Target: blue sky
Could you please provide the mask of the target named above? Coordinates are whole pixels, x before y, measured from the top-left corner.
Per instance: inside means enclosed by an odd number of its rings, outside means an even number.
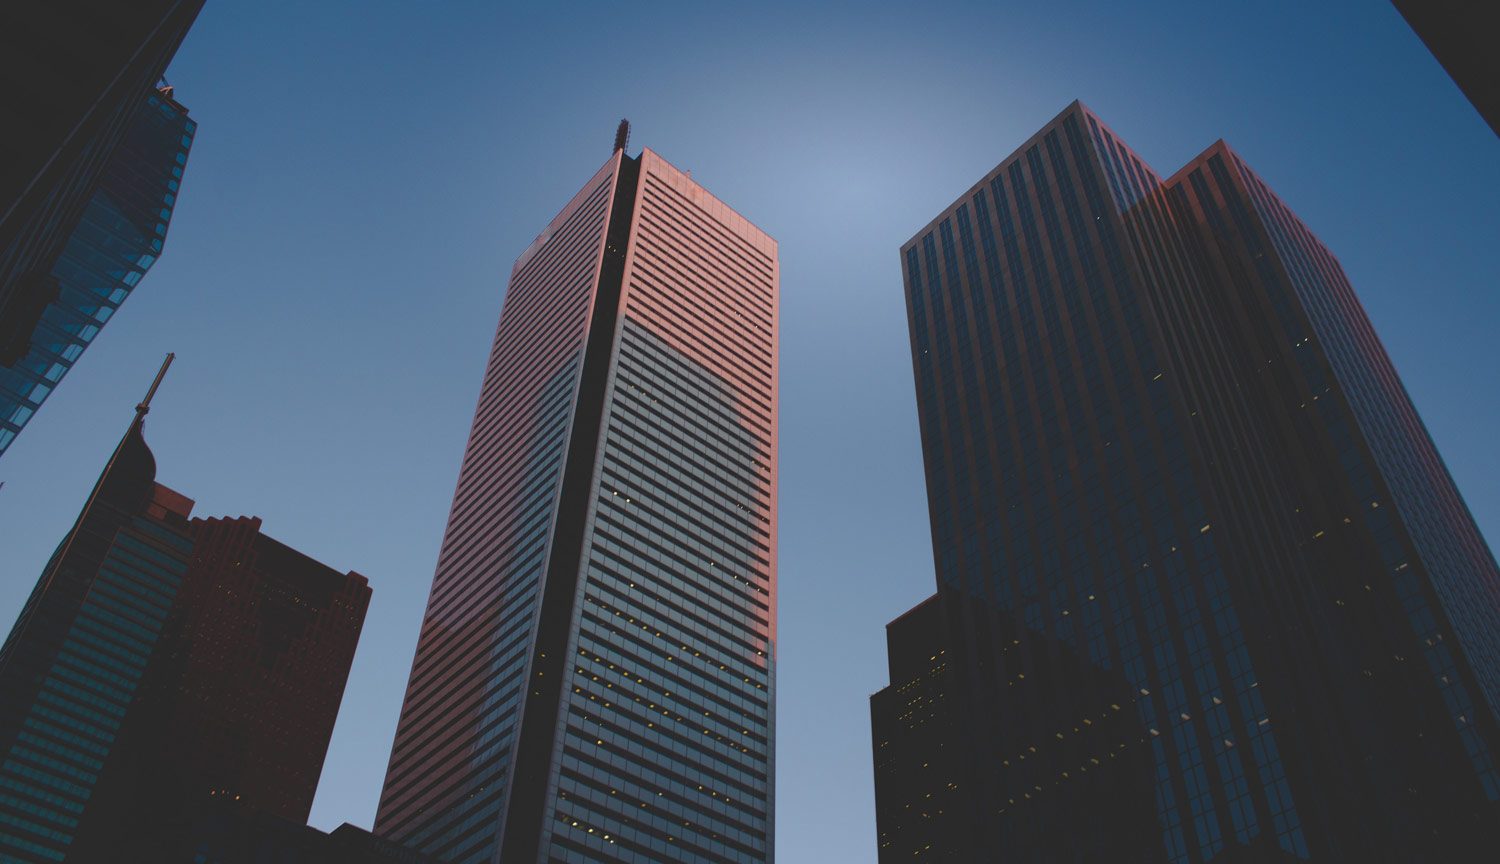
[[[68,526],[166,350],[179,353],[147,423],[162,482],[196,499],[200,515],[261,515],[267,533],[336,567],[365,573],[376,590],[313,812],[314,825],[371,824],[457,468],[511,261],[606,158],[618,118],[634,121],[633,148],[650,145],[780,241],[782,277],[781,513],[777,843],[781,863],[875,860],[867,695],[886,684],[883,624],[931,592],[933,579],[897,247],[1075,97],[1083,99],[1164,175],[1220,137],[1229,141],[1339,256],[1487,536],[1500,539],[1500,356],[1492,344],[1499,319],[1500,144],[1387,2],[1244,3],[604,4],[386,1],[209,3],[168,74],[200,127],[164,257],[0,462],[0,620],[10,621]]]

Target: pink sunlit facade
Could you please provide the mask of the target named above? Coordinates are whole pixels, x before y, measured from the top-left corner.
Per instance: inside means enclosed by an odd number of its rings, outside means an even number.
[[[770,861],[772,856],[778,267],[775,242],[649,149],[634,159],[619,149],[516,261],[463,462],[377,816],[376,832],[448,861]]]

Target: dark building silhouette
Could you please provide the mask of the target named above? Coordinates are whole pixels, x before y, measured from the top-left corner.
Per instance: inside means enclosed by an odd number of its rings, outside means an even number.
[[[105,163],[81,214],[64,237],[60,249],[36,270],[42,289],[26,293],[16,308],[0,313],[0,456],[126,299],[161,254],[196,127],[167,87],[143,94],[132,111],[123,138]]]
[[[13,0],[0,6],[0,79],[12,83],[0,105],[0,231],[0,365],[10,365],[25,352],[30,333],[49,306],[66,290],[53,268],[90,207],[103,176],[124,141],[203,4],[201,0],[138,0],[129,4],[99,0]],[[118,204],[129,212],[130,201]]]
[[[1490,4],[1476,0],[1393,0],[1393,4],[1496,134],[1500,136],[1500,50],[1500,31],[1495,24],[1495,11]]]
[[[1149,736],[1132,707],[1134,692],[1123,674],[1090,664],[1064,643],[1030,629],[984,601],[946,589],[891,623],[887,628],[891,685],[871,698],[880,861],[1155,862],[1165,858],[1153,804],[1155,780],[1149,749]],[[1088,826],[1078,825],[1080,814],[1087,814]]]
[[[88,816],[88,806],[116,744],[190,560],[192,545],[187,520],[193,502],[154,481],[156,463],[142,436],[144,411],[140,411],[112,456],[74,526],[47,565],[0,652],[0,836],[0,849],[8,860],[42,862],[63,861]]]
[[[183,828],[172,837],[174,844],[167,854],[156,860],[163,862],[191,862],[195,864],[389,864],[442,864],[439,860],[408,849],[347,822],[327,833],[297,821],[285,819],[222,797],[195,807]]]
[[[142,436],[144,402],[75,524],[47,566],[0,653],[0,854],[8,861],[174,860],[169,854],[200,805],[221,798],[290,820],[306,821],[370,594],[363,576],[338,573],[260,533],[258,519],[189,519],[193,501],[155,482],[155,460]]]
[[[163,665],[165,698],[158,729],[162,745],[188,757],[178,760],[175,784],[183,790],[233,796],[259,810],[301,822],[307,819],[371,593],[364,576],[336,571],[261,533],[259,518],[192,519],[193,560],[167,628],[172,655]]]
[[[164,861],[190,827],[198,804],[224,798],[298,826],[307,822],[371,593],[364,576],[336,571],[261,533],[259,518],[233,519],[191,519],[187,525],[193,546],[189,565],[120,738],[131,746],[116,757],[91,805],[112,817],[93,819],[94,828],[79,839],[77,848],[104,853],[123,845]]]
[[[957,704],[961,682],[949,652],[951,641],[939,599],[935,596],[887,625],[890,686],[871,697],[873,758],[880,862],[930,855],[935,860],[971,858],[977,853],[981,823],[976,813],[995,809],[976,799],[967,760],[973,757],[969,747],[980,743],[963,728],[963,706]]]
[[[1336,260],[1231,149],[1219,141],[1167,181],[1158,177],[1089,111],[1075,102],[901,249],[939,585],[994,605],[1028,633],[1044,634],[1108,675],[1122,676],[1135,696],[1127,707],[1149,738],[1156,828],[1173,863],[1284,855],[1322,861],[1446,861],[1496,841],[1495,706],[1500,703],[1500,573]],[[1007,856],[1050,860],[1072,840],[1059,830],[1016,834]],[[1037,672],[1061,682],[1078,667],[1056,659]],[[1101,815],[1080,809],[1069,831],[1095,831]],[[1045,700],[1019,709],[1052,716]]]
[[[622,129],[614,154],[515,263],[485,376],[425,615],[376,821],[376,833],[455,863],[487,861],[769,861],[772,855],[778,267],[775,242],[649,149],[629,158]]]

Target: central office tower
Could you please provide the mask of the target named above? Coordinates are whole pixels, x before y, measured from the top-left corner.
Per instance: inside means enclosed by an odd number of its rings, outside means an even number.
[[[777,423],[778,262],[775,242],[650,150],[628,157],[623,123],[613,155],[515,262],[452,504],[376,819],[376,832],[448,862],[603,861],[766,862],[772,859]]]

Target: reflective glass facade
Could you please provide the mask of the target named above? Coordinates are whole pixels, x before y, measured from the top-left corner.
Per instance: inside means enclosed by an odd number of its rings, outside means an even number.
[[[58,292],[50,271],[100,183],[101,174],[132,126],[142,99],[153,90],[202,6],[204,0],[140,0],[124,4],[109,0],[10,0],[0,6],[0,80],[11,83],[0,106],[0,184],[0,366],[9,365],[23,354],[39,317]]]
[[[96,188],[47,275],[50,300],[5,349],[0,360],[0,456],[160,256],[196,127],[184,108],[168,95],[153,91],[140,99],[123,139],[105,165]]]
[[[772,853],[777,315],[778,275],[775,242],[648,149],[635,159],[618,152],[516,262],[464,460],[378,814],[376,832],[449,861],[769,861]]]
[[[1256,847],[1315,860],[1438,860],[1489,832],[1495,815],[1493,678],[1500,575],[1334,258],[1222,141],[1164,182],[1088,110],[1074,103],[903,247],[902,257],[939,585],[994,604],[1026,633],[1044,634],[1104,671],[1124,676],[1154,778],[1153,806],[1167,861],[1198,862]],[[1010,853],[1017,860],[1055,860],[1047,833],[1025,832]],[[1089,818],[1053,823],[1053,832],[1081,830]],[[1036,673],[1065,679],[1066,669],[1042,663]]]

